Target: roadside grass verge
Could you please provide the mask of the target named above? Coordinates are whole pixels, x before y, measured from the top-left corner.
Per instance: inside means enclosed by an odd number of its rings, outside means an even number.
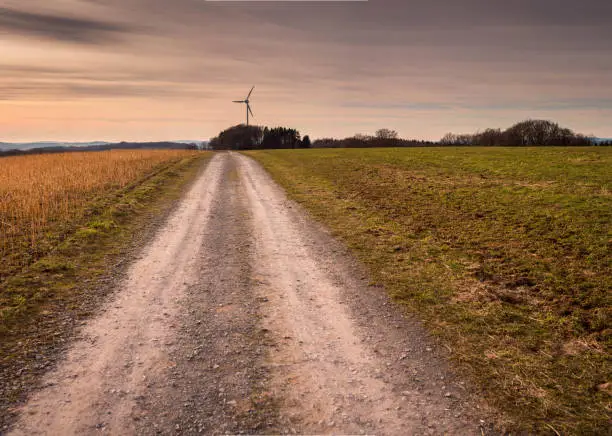
[[[103,194],[92,195],[73,221],[65,222],[58,228],[50,227],[46,234],[45,251],[18,272],[14,270],[0,282],[0,434],[11,418],[14,406],[23,398],[28,389],[35,385],[40,374],[53,365],[53,359],[63,348],[73,328],[93,313],[105,295],[111,292],[138,244],[150,236],[156,225],[161,224],[187,186],[197,175],[212,154],[206,153],[186,153],[158,164],[124,187],[107,190]],[[11,252],[12,259],[20,253]],[[54,233],[60,229],[62,234]]]
[[[370,269],[373,279],[384,285],[396,301],[421,317],[430,330],[450,349],[457,366],[477,384],[490,403],[507,417],[510,430],[555,434],[603,434],[609,432],[612,372],[610,363],[612,271],[610,267],[612,236],[612,148],[411,148],[407,149],[338,149],[257,151],[245,153],[259,161],[286,190],[291,197],[304,205],[314,217],[326,224]]]

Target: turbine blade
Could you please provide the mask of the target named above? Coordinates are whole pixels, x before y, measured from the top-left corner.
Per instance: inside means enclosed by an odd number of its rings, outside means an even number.
[[[253,86],[246,99],[247,100],[249,99],[253,91],[255,86]]]
[[[247,108],[250,113],[253,118],[254,116],[254,115],[251,109],[250,105],[247,104]]]
[[[245,103],[245,101],[232,101],[235,103]]]

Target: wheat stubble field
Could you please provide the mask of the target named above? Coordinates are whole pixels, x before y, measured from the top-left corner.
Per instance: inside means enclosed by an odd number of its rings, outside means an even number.
[[[508,415],[517,429],[568,434],[602,434],[609,428],[610,414],[611,277],[612,151],[608,148],[429,148],[425,149],[364,149],[250,152],[291,195],[349,245],[396,301],[419,315],[448,348],[459,367],[482,387],[484,395]]]
[[[0,278],[40,257],[76,220],[83,216],[86,207],[98,198],[137,182],[143,177],[188,156],[193,156],[193,152],[178,150],[113,150],[115,151],[49,154],[0,158],[0,254],[3,260],[0,270]]]

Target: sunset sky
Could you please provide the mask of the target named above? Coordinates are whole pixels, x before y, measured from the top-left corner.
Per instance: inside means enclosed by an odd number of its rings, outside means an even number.
[[[438,140],[445,132],[471,132],[488,127],[505,127],[525,118],[547,118],[586,134],[612,138],[612,0],[371,0],[367,2],[284,2],[172,0],[3,0],[0,4],[0,142],[59,140],[67,141],[207,139],[226,127],[245,121],[243,106],[231,102],[243,98],[253,84],[252,106],[257,124],[291,126],[314,138],[374,132],[380,126],[395,129],[404,137]]]

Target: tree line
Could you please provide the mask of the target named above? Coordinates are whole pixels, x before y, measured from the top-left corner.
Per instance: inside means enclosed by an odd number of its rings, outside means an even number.
[[[554,122],[546,120],[533,120],[529,119],[515,124],[507,129],[490,128],[471,134],[460,134],[448,133],[439,142],[400,138],[397,131],[385,128],[377,130],[374,135],[358,134],[343,139],[327,138],[318,139],[312,142],[308,136],[302,137],[296,129],[284,127],[267,127],[239,125],[228,128],[210,141],[209,147],[215,150],[286,149],[309,148],[356,148],[401,147],[452,146],[573,146],[612,145],[611,141],[602,141],[592,137],[577,133]]]
[[[388,147],[409,147],[432,146],[437,144],[435,142],[411,139],[403,139],[399,137],[397,131],[385,128],[376,131],[375,135],[356,134],[353,136],[342,139],[326,138],[315,140],[312,144],[312,148],[365,148]]]
[[[242,150],[265,149],[286,149],[307,148],[311,148],[311,142],[308,134],[302,138],[300,132],[296,129],[284,127],[273,127],[273,128],[241,124],[229,128],[223,131],[216,137],[211,139],[209,143],[209,147],[214,150]]]
[[[570,129],[561,127],[557,123],[546,120],[533,120],[529,119],[518,123],[505,130],[489,128],[473,134],[461,134],[447,133],[438,144],[448,146],[582,146],[597,145],[595,138],[576,133]]]

